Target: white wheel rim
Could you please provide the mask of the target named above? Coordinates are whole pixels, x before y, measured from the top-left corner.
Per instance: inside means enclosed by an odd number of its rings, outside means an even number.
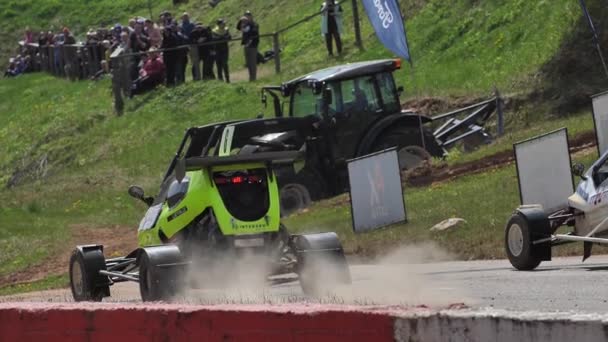
[[[75,294],[79,296],[82,296],[84,292],[83,287],[83,280],[81,267],[79,262],[74,262],[72,266],[71,274],[73,287]]]
[[[521,227],[517,224],[512,224],[509,229],[508,236],[508,243],[509,249],[512,255],[517,257],[522,253],[523,247],[523,233]]]

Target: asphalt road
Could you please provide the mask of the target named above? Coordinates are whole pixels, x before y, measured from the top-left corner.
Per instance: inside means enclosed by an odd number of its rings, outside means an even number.
[[[528,272],[514,271],[507,260],[459,262],[445,262],[421,264],[407,264],[355,265],[351,266],[353,285],[321,298],[310,298],[303,295],[297,281],[288,281],[268,287],[249,288],[246,280],[241,281],[242,287],[223,286],[220,290],[193,290],[180,296],[175,300],[194,304],[235,303],[288,303],[314,301],[343,304],[387,304],[424,305],[441,308],[454,303],[463,303],[473,307],[487,307],[519,311],[545,311],[606,312],[608,308],[608,256],[596,256],[583,263],[580,258],[557,258],[540,266],[536,271]],[[13,301],[33,301],[56,302],[72,301],[69,290],[53,290],[0,298],[0,302]],[[112,302],[139,302],[138,284],[122,283],[112,287]]]

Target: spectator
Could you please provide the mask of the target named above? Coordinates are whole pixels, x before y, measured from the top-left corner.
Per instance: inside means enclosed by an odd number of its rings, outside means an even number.
[[[75,39],[72,35],[70,31],[67,27],[64,27],[63,30],[63,44],[66,45],[72,45],[76,44],[76,40]]]
[[[133,82],[131,90],[131,96],[148,91],[163,83],[165,74],[165,66],[163,61],[158,52],[155,48],[151,48],[148,53],[148,57],[139,73],[139,77]]]
[[[190,35],[195,26],[194,24],[190,22],[190,18],[188,13],[184,12],[182,16],[182,22],[181,27],[182,33],[188,40],[190,39]]]
[[[226,22],[222,19],[217,20],[217,25],[212,32],[214,41],[220,42],[214,45],[215,49],[215,60],[217,68],[218,80],[225,80],[225,82],[230,83],[229,70],[228,66],[229,54],[229,44],[228,42],[231,38],[230,32],[225,23]]]
[[[164,52],[164,61],[166,69],[166,80],[167,86],[174,86],[182,82],[185,77],[182,73],[182,65],[184,58],[184,50],[176,49],[175,48],[183,44],[183,36],[178,31],[178,25],[173,25],[168,26],[163,29],[163,34],[162,49],[170,49]]]
[[[199,50],[199,57],[202,62],[202,79],[205,80],[216,79],[213,71],[214,57],[215,53],[214,46],[215,45],[208,44],[204,45],[200,45],[198,48]],[[200,44],[209,43],[213,41],[213,36],[212,29],[209,27],[198,23],[192,33],[191,43],[196,44]],[[194,67],[193,72],[194,74]]]
[[[131,33],[135,31],[135,27],[137,23],[137,22],[136,18],[132,18],[130,19],[129,19],[127,28],[129,31],[129,33]]]
[[[28,27],[26,27],[24,37],[24,44],[30,44],[34,42],[34,37],[32,32],[30,28]]]
[[[123,29],[122,25],[117,23],[113,28],[112,31],[112,41],[113,45],[119,45],[121,41],[121,34],[123,31]]]
[[[321,8],[322,14],[322,20],[321,24],[322,33],[325,37],[326,45],[329,55],[333,57],[333,50],[332,37],[334,38],[336,45],[337,51],[339,55],[342,53],[342,44],[341,40],[342,24],[342,13],[343,11],[340,5],[335,3],[335,0],[328,0],[323,3]]]
[[[143,29],[143,22],[137,21],[134,27],[134,31],[129,35],[130,45],[131,51],[134,53],[138,53],[147,51],[150,47],[148,37],[144,34]],[[131,70],[131,75],[132,79],[138,78],[138,67],[141,61],[141,56],[136,54],[133,58],[133,64],[134,66]]]
[[[55,36],[51,30],[50,29],[47,33],[47,40],[46,40],[48,45],[53,45],[55,43],[54,36]]]
[[[145,32],[149,38],[149,42],[151,47],[159,48],[161,46],[162,40],[162,36],[160,30],[156,24],[150,19],[146,19],[145,22]]]
[[[160,14],[160,18],[161,24],[165,27],[166,27],[170,26],[173,22],[172,16],[170,12],[166,11],[165,11]]]
[[[47,45],[48,41],[48,37],[46,33],[43,31],[41,31],[39,35],[38,40],[39,47],[43,47]]]
[[[10,58],[9,61],[9,67],[8,65],[6,72],[5,70],[4,76],[5,78],[14,77],[18,75],[17,65],[15,61],[15,58]]]
[[[246,11],[243,17],[239,21],[236,29],[242,32],[242,44],[244,47],[245,60],[249,73],[249,81],[255,81],[257,74],[257,62],[259,39],[259,26],[253,19],[252,13],[250,11]]]

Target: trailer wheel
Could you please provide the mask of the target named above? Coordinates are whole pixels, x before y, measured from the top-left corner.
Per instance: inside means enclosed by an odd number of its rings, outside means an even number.
[[[513,267],[519,270],[534,270],[541,262],[541,258],[537,256],[536,250],[536,246],[532,244],[531,229],[526,219],[521,215],[517,214],[513,214],[511,218],[508,222],[505,231],[505,247],[508,258]]]
[[[444,152],[437,142],[431,131],[427,128],[423,128],[424,143],[427,154],[423,153],[418,149],[413,147],[422,147],[422,140],[420,137],[420,130],[416,127],[405,127],[401,126],[387,130],[378,137],[372,148],[372,151],[379,151],[397,146],[400,157],[399,161],[401,169],[410,169],[416,166],[415,161],[417,158],[420,162],[431,157],[443,157]]]
[[[143,301],[167,301],[171,299],[178,293],[180,286],[184,279],[181,279],[181,275],[178,271],[179,267],[170,265],[180,261],[179,249],[177,247],[164,249],[164,246],[146,248],[142,250],[138,258],[139,274],[139,282],[140,294]],[[159,252],[154,251],[159,250]]]
[[[109,296],[109,287],[106,285],[101,287],[98,281],[105,278],[98,274],[99,271],[105,269],[105,259],[100,249],[75,249],[72,253],[69,264],[69,273],[71,290],[74,300],[78,302],[83,301],[101,302],[104,297]]]

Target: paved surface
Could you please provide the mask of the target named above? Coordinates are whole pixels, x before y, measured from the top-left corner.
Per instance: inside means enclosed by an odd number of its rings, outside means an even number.
[[[251,291],[240,289],[194,290],[180,297],[176,301],[205,304],[224,303],[288,303],[312,301],[343,304],[386,304],[427,305],[433,307],[441,307],[455,303],[463,303],[476,308],[492,307],[498,309],[514,310],[596,312],[606,312],[608,308],[608,256],[596,256],[583,263],[580,258],[558,258],[543,264],[534,272],[519,272],[512,269],[507,260],[459,262],[447,262],[409,265],[399,264],[367,265],[355,265],[351,267],[353,282],[351,287],[336,290],[333,294],[320,298],[311,299],[303,295],[297,282],[288,282]],[[54,302],[71,301],[69,290],[56,290],[0,298],[0,302],[13,301],[49,301]],[[108,301],[139,302],[138,286],[133,283],[120,283],[112,288],[113,297]]]

